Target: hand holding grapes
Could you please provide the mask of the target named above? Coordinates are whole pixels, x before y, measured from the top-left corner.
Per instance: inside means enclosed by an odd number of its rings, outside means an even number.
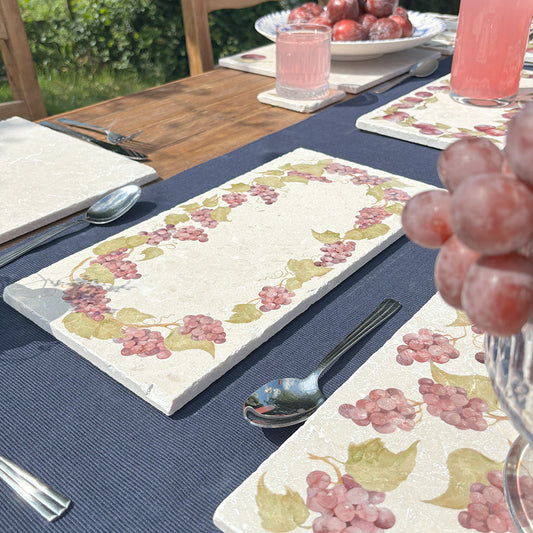
[[[464,138],[447,147],[439,157],[437,168],[440,178],[447,190],[426,191],[412,198],[404,208],[402,222],[405,233],[414,242],[426,248],[440,248],[435,265],[435,284],[443,299],[454,308],[464,309],[471,321],[488,333],[501,336],[516,334],[533,315],[533,258],[529,250],[533,236],[533,104],[529,104],[511,120],[508,127],[505,152],[501,151],[487,139],[476,137]]]

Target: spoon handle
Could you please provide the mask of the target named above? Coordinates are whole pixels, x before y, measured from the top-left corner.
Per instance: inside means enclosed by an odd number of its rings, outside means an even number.
[[[383,93],[399,84],[403,81],[411,76],[410,72],[404,74],[399,76],[388,82],[386,82],[373,89],[373,93],[379,94]]]
[[[330,351],[318,365],[311,375],[316,375],[317,379],[335,362],[361,339],[394,314],[401,308],[401,304],[393,299],[385,299],[376,309],[335,347]]]
[[[44,232],[32,239],[27,241],[15,248],[0,256],[0,267],[4,266],[21,256],[33,249],[36,248],[55,237],[66,230],[81,223],[87,223],[86,219],[74,219],[65,222]]]

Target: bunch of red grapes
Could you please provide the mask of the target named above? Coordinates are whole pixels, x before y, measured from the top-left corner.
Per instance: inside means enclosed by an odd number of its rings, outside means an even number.
[[[486,138],[466,137],[447,147],[439,156],[437,167],[439,177],[448,190],[434,190],[421,193],[410,199],[402,213],[402,222],[406,235],[414,242],[426,248],[440,248],[435,265],[435,284],[443,299],[453,307],[464,310],[474,324],[490,334],[508,336],[515,334],[532,318],[533,308],[533,197],[533,104],[529,104],[512,118],[508,125],[505,149],[502,151]]]
[[[329,0],[325,8],[313,2],[308,2],[291,10],[288,19],[289,23],[304,22],[314,24],[326,25],[332,28],[332,41],[347,41],[384,40],[411,37],[413,33],[413,26],[409,19],[407,11],[403,8],[398,6],[398,0]]]

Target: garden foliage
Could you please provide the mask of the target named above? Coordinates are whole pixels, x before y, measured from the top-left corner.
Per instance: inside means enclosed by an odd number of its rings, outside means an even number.
[[[116,70],[124,70],[137,73],[141,76],[156,76],[167,81],[187,76],[188,70],[181,6],[178,0],[19,0],[20,5],[35,62],[39,71],[57,71],[77,69],[96,71],[103,66]],[[215,59],[269,42],[254,30],[254,21],[262,15],[302,3],[295,0],[283,0],[279,2],[268,2],[242,10],[223,10],[210,14],[210,23]],[[403,0],[402,4],[411,9],[423,11],[457,12],[459,0]]]

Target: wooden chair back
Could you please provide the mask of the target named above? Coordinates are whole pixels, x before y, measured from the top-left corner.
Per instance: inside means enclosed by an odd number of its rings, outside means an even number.
[[[268,0],[182,0],[182,9],[190,74],[195,75],[210,70],[214,69],[214,60],[208,20],[208,14],[214,11],[224,9],[240,9],[257,5]]]
[[[0,104],[0,120],[16,115],[33,121],[47,116],[32,57],[24,25],[21,16],[17,0],[0,0],[0,49],[13,99],[14,100]]]

